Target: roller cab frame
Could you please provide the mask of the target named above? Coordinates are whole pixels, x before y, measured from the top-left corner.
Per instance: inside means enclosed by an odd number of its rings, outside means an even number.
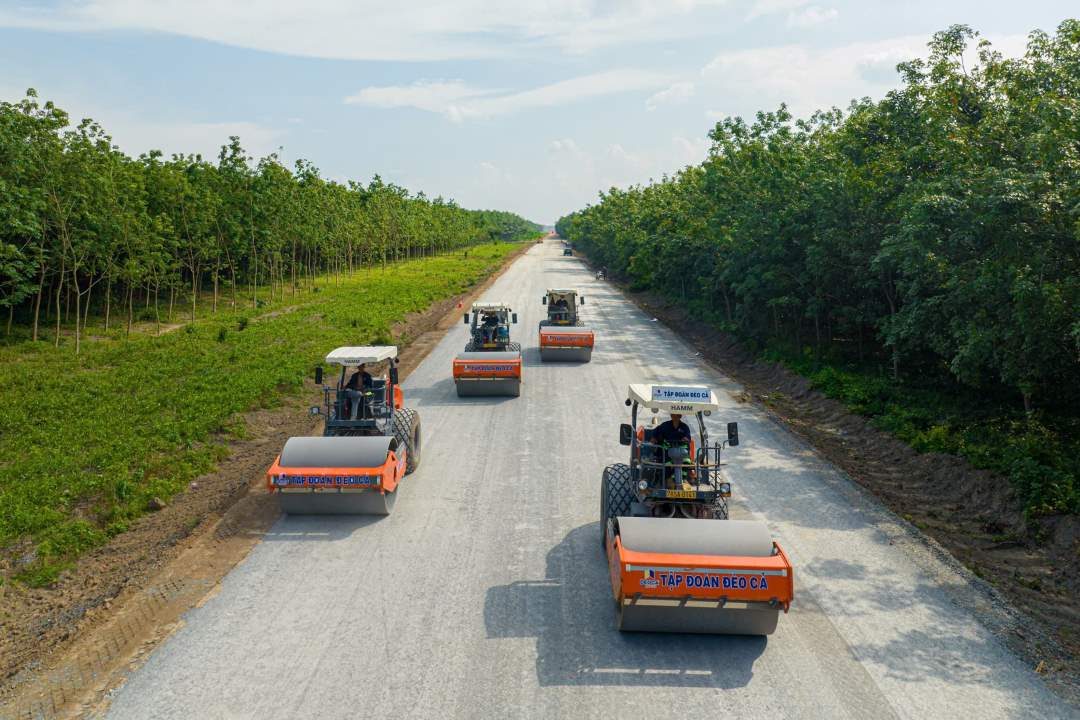
[[[278,495],[282,509],[289,513],[312,514],[388,514],[393,506],[398,483],[419,466],[421,451],[421,429],[419,413],[404,406],[403,393],[398,381],[397,348],[393,346],[350,346],[335,349],[324,358],[328,365],[342,368],[334,386],[323,384],[324,374],[322,366],[315,367],[315,381],[322,386],[324,405],[311,407],[311,415],[324,415],[323,437],[291,437],[267,473],[268,491]],[[386,374],[371,379],[360,391],[347,388],[348,370],[361,364],[369,367],[386,362]]]
[[[522,382],[522,360],[520,344],[510,342],[510,324],[517,324],[517,315],[508,304],[495,302],[478,302],[473,304],[471,312],[464,314],[464,322],[469,326],[471,318],[471,338],[464,351],[455,357],[452,368],[453,378],[458,396],[519,396]]]
[[[556,361],[590,362],[595,340],[594,332],[582,324],[579,314],[579,306],[585,304],[585,297],[578,294],[575,289],[548,289],[542,300],[547,310],[547,318],[539,323],[539,346],[541,359],[546,362]]]
[[[626,403],[631,409],[631,423],[620,426],[620,443],[630,448],[629,463],[607,466],[601,482],[601,540],[607,556],[619,630],[765,635],[774,632],[780,610],[786,613],[794,596],[793,571],[788,558],[761,522],[728,520],[728,499],[732,492],[720,458],[725,447],[739,445],[737,423],[728,423],[728,441],[710,443],[704,418],[719,408],[714,391],[705,387],[636,384],[629,387]],[[654,427],[637,426],[640,410],[696,418],[697,432],[687,447],[665,447],[653,441]]]
[[[471,338],[465,352],[480,351],[516,351],[520,352],[520,345],[511,342],[510,324],[517,324],[517,315],[508,304],[498,302],[474,302],[470,313],[464,313],[464,323],[471,326]]]

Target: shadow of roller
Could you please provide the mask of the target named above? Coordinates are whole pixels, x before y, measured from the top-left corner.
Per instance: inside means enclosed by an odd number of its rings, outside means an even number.
[[[769,641],[764,636],[638,633],[620,633],[613,622],[614,608],[606,560],[596,541],[600,529],[595,522],[574,529],[548,552],[544,578],[491,586],[485,595],[484,620],[488,638],[534,638],[536,642],[536,675],[542,687],[561,686],[709,687],[719,689],[744,688],[753,679],[755,662],[764,652]]]

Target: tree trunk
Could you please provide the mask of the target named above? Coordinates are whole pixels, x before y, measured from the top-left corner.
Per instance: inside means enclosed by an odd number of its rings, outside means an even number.
[[[173,314],[175,295],[175,286],[172,284],[170,284],[169,310],[168,311],[168,321],[171,323],[173,319]]]
[[[104,330],[107,333],[109,329],[111,304],[111,276],[108,278],[105,299],[105,307]]]
[[[39,278],[39,286],[34,305],[33,330],[32,339],[35,343],[39,337],[39,323],[41,303],[44,292],[45,268],[44,262],[41,262],[41,270]]]
[[[191,317],[191,322],[194,323],[196,319],[196,305],[198,288],[199,268],[197,267],[193,269],[192,276],[192,294]]]
[[[62,310],[61,309],[61,297],[64,287],[64,279],[66,267],[64,258],[62,260],[61,269],[59,277],[59,283],[56,292],[56,332],[54,342],[54,347],[58,347],[60,338]]]
[[[127,308],[128,312],[126,333],[130,336],[133,324],[133,307],[134,285],[133,283],[129,283],[127,297]]]
[[[6,333],[7,336],[10,337],[12,329],[13,322],[14,308],[14,303],[9,306],[9,314],[7,322]]]
[[[83,311],[83,329],[85,330],[88,326],[88,319],[91,306],[93,282],[92,281],[85,291],[87,296],[85,305]]]
[[[76,264],[72,270],[72,282],[74,286],[75,292],[76,311],[75,316],[75,339],[76,345],[75,352],[77,356],[80,352],[81,344],[80,326],[81,294],[78,282],[78,265]]]

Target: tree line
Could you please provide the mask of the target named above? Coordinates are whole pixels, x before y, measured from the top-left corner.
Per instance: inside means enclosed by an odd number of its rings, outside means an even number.
[[[67,113],[51,102],[41,103],[32,88],[20,102],[0,102],[0,312],[5,310],[8,336],[16,319],[27,326],[32,340],[42,339],[48,322],[59,345],[62,325],[73,329],[76,353],[92,307],[102,316],[106,331],[118,318],[130,328],[140,305],[159,317],[166,302],[170,317],[174,303],[185,302],[194,320],[200,295],[209,294],[212,313],[222,304],[258,304],[260,289],[273,301],[312,285],[321,273],[348,273],[367,266],[432,255],[486,241],[522,239],[537,234],[539,226],[509,212],[466,210],[441,197],[432,199],[375,177],[369,183],[328,181],[312,163],[302,160],[288,168],[276,153],[256,160],[247,155],[238,137],[231,137],[214,162],[188,153],[169,157],[155,150],[133,158],[119,151],[101,125],[87,118],[72,126]]]
[[[560,219],[556,229],[593,259],[641,289],[660,290],[759,345],[779,342],[877,360],[894,374],[946,376],[966,386],[1010,394],[1029,411],[1041,404],[1068,408],[1080,399],[1080,21],[1068,20],[1053,33],[1032,32],[1023,58],[1007,59],[993,48],[965,25],[934,34],[927,58],[898,64],[902,85],[879,101],[855,100],[845,112],[833,108],[796,121],[786,108],[758,113],[753,123],[727,118],[710,131],[711,149],[705,162],[648,185],[602,192],[599,202]]]

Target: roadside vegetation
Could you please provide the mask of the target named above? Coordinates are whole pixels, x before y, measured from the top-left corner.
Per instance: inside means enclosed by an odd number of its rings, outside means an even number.
[[[902,86],[878,101],[863,99],[796,121],[786,109],[759,113],[753,123],[730,117],[714,126],[706,162],[647,185],[603,193],[598,203],[561,219],[556,230],[634,289],[661,292],[698,316],[733,333],[760,353],[810,377],[816,386],[923,451],[951,452],[1009,477],[1030,516],[1080,512],[1080,158],[1080,22],[1070,19],[1053,34],[1032,32],[1024,58],[1006,59],[964,25],[934,35],[927,58],[899,64]]]
[[[327,181],[309,161],[286,167],[276,154],[254,160],[232,136],[214,162],[193,154],[164,157],[156,150],[132,159],[115,147],[104,129],[90,119],[72,125],[66,113],[29,90],[21,102],[0,102],[0,386],[0,584],[11,577],[31,585],[48,584],[80,554],[119,533],[158,500],[165,502],[216,461],[229,438],[243,433],[240,412],[273,405],[299,388],[306,370],[334,345],[389,342],[392,324],[436,301],[457,294],[494,270],[513,246],[503,242],[539,238],[541,227],[509,212],[462,209],[449,199],[427,197],[374,177],[368,184]]]
[[[105,129],[88,118],[73,125],[66,113],[51,102],[40,103],[32,88],[19,103],[0,102],[0,305],[7,339],[21,334],[59,346],[69,334],[78,354],[92,312],[102,317],[105,332],[117,326],[129,331],[139,317],[168,322],[183,312],[194,321],[204,289],[210,294],[209,312],[257,305],[264,287],[272,304],[312,284],[319,273],[345,274],[367,267],[432,255],[486,241],[523,239],[538,235],[540,227],[508,212],[463,210],[450,200],[415,194],[375,176],[367,185],[326,180],[312,163],[300,159],[291,170],[275,154],[256,160],[248,156],[237,137],[231,137],[214,162],[197,155],[164,156],[155,150],[132,159],[115,147]]]
[[[375,267],[326,280],[279,311],[243,308],[190,323],[162,335],[137,333],[83,343],[83,352],[57,351],[51,344],[26,342],[0,348],[0,548],[15,579],[34,586],[48,584],[79,555],[123,531],[157,499],[167,501],[221,457],[227,441],[244,434],[241,412],[277,405],[285,395],[298,392],[304,379],[329,348],[345,344],[389,343],[392,324],[436,301],[458,294],[490,274],[516,246],[502,242],[471,247],[466,251],[398,263],[387,270]]]

